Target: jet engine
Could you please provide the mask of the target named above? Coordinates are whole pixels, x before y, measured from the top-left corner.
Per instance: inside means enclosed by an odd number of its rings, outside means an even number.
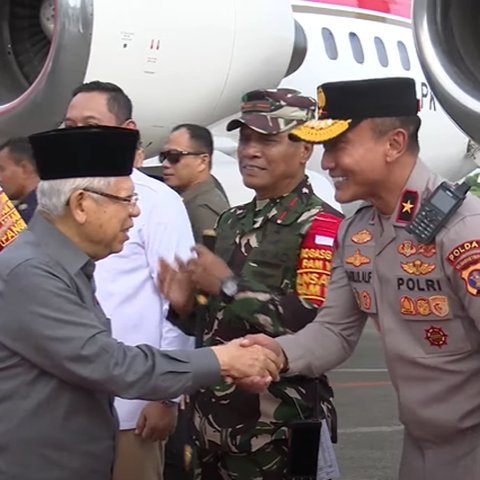
[[[413,19],[416,45],[421,64],[428,82],[435,95],[446,111],[464,132],[476,142],[480,142],[480,33],[479,29],[480,3],[476,0],[453,1],[449,0],[414,0]]]
[[[134,116],[138,123],[149,155],[156,153],[170,128],[180,122],[210,124],[238,110],[241,95],[250,89],[276,87],[284,76],[293,72],[300,66],[306,53],[305,35],[301,26],[294,21],[289,0],[134,0],[1,0],[0,5],[0,139],[57,127],[61,122],[73,89],[84,81],[99,80],[118,83],[133,100]]]

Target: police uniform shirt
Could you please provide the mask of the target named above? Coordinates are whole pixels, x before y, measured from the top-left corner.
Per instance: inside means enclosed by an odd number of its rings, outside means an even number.
[[[379,325],[391,378],[399,398],[400,418],[410,436],[423,447],[428,448],[461,439],[465,432],[475,432],[477,446],[480,435],[480,256],[480,200],[470,195],[437,237],[433,244],[421,245],[404,228],[414,216],[423,198],[429,195],[442,180],[431,172],[419,160],[410,176],[393,216],[380,222],[378,213],[369,205],[361,209],[340,227],[339,248],[335,257],[327,301],[315,321],[296,334],[278,339],[289,360],[289,374],[302,373],[313,376],[331,369],[345,360],[353,352],[368,317],[372,317]]]

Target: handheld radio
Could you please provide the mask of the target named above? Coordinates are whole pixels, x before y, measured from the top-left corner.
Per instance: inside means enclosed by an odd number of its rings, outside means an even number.
[[[406,227],[406,231],[415,236],[416,239],[423,244],[431,243],[439,232],[462,204],[470,187],[466,183],[451,185],[446,182],[442,182],[422,204],[417,214],[411,223]]]

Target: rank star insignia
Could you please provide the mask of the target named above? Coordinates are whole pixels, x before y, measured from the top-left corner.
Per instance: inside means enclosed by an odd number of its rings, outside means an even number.
[[[354,266],[355,267],[359,267],[363,265],[368,264],[371,262],[370,258],[362,254],[359,249],[357,249],[354,254],[348,257],[346,257],[345,261],[346,263]]]
[[[417,252],[417,248],[413,242],[409,240],[404,240],[398,247],[398,252],[402,255],[408,258],[409,257],[416,254]]]
[[[436,266],[437,265],[433,264],[425,263],[420,260],[415,260],[412,262],[401,262],[401,268],[407,273],[413,275],[419,276],[426,275],[431,272],[435,270]]]
[[[396,222],[404,224],[411,222],[415,213],[416,207],[418,203],[418,192],[411,190],[405,190],[403,193],[398,206]]]
[[[351,238],[352,242],[356,244],[365,244],[372,240],[372,235],[370,231],[366,229],[364,229],[354,234]]]
[[[439,327],[432,326],[425,330],[425,338],[429,343],[430,345],[438,348],[442,348],[443,346],[448,344],[447,339],[448,341],[448,335],[443,329]]]
[[[409,200],[406,202],[402,202],[402,213],[406,213],[411,214],[414,207],[414,204]]]

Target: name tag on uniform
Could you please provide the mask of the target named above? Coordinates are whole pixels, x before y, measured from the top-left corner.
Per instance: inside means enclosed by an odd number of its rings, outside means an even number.
[[[320,245],[333,246],[334,244],[334,238],[320,235],[316,235],[315,238],[315,243],[316,245]]]

